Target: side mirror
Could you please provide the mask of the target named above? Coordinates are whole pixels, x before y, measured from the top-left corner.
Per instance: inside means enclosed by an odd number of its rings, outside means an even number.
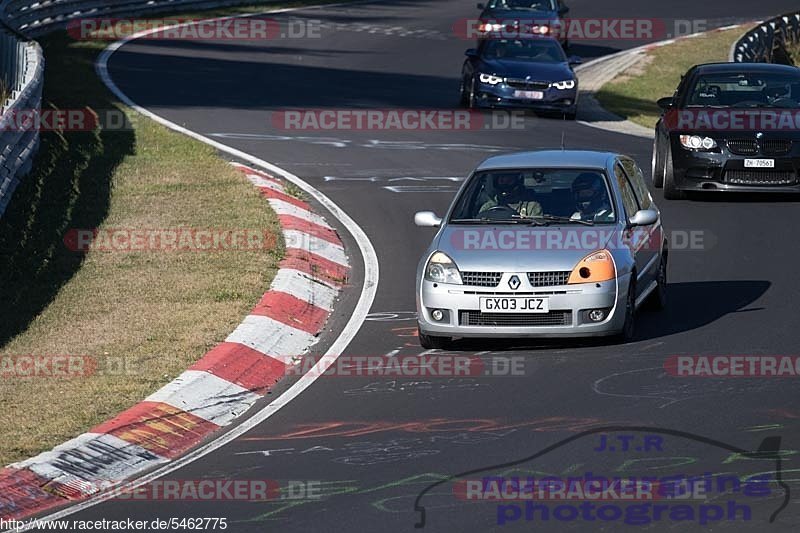
[[[416,213],[414,217],[414,222],[416,226],[423,227],[438,227],[441,225],[442,219],[435,214],[434,212],[430,211],[422,211]]]
[[[659,214],[655,209],[638,210],[633,216],[629,218],[628,223],[630,227],[643,226],[648,226],[656,223],[659,218]]]
[[[665,97],[657,100],[657,105],[663,110],[667,110],[672,107],[673,103],[673,98],[671,97]]]
[[[568,63],[570,66],[583,64],[582,63],[582,58],[578,56],[572,56],[568,57]]]
[[[570,8],[564,5],[562,5],[558,10],[558,14],[561,16],[566,15],[570,10]]]
[[[465,56],[472,58],[477,57],[478,55],[477,49],[473,48],[472,48],[465,50]]]
[[[477,3],[477,9],[482,10],[486,9],[485,8],[485,5],[482,3]]]

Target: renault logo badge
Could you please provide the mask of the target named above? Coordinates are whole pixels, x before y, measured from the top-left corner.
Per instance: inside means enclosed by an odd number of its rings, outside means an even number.
[[[515,290],[519,287],[521,283],[517,275],[512,275],[508,282],[509,287],[513,290]]]

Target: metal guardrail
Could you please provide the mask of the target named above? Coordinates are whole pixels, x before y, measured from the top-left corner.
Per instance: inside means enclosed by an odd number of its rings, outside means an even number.
[[[33,157],[38,149],[39,141],[39,130],[29,122],[24,122],[19,119],[24,116],[31,119],[31,111],[37,112],[41,109],[44,63],[43,51],[37,42],[28,40],[10,28],[0,28],[0,73],[5,100],[0,103],[0,216],[4,213],[7,205],[21,178],[31,170]]]
[[[793,64],[787,50],[788,46],[800,43],[800,11],[776,17],[766,21],[744,34],[734,45],[731,52],[731,62],[757,62],[787,64]]]
[[[44,63],[41,47],[35,41],[29,40],[54,30],[65,28],[70,21],[84,18],[144,16],[161,12],[194,9],[209,9],[251,3],[255,0],[0,0],[0,94],[7,94],[6,100],[0,103],[0,217],[4,213],[7,205],[21,178],[30,171],[33,159],[39,144],[39,131],[34,127],[26,130],[19,127],[19,116],[41,111]]]

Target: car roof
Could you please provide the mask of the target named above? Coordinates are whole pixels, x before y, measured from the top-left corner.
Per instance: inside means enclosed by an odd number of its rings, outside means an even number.
[[[483,170],[517,168],[586,168],[605,169],[609,159],[620,155],[612,152],[583,150],[540,150],[514,153],[494,156],[487,159],[478,166],[477,170]]]
[[[737,63],[725,62],[723,63],[709,63],[697,65],[695,68],[697,73],[732,73],[755,72],[779,72],[796,73],[800,72],[797,67],[788,65],[783,65],[767,63]]]

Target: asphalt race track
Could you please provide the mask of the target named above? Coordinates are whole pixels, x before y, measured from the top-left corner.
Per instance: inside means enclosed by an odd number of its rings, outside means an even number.
[[[668,229],[702,233],[703,249],[672,251],[668,310],[639,314],[637,341],[623,346],[595,343],[457,342],[458,353],[497,363],[499,357],[523,359],[524,376],[454,378],[324,377],[266,421],[237,440],[170,475],[173,479],[259,479],[319,481],[321,498],[265,503],[239,502],[109,501],[76,513],[71,519],[228,517],[230,531],[410,531],[421,517],[414,507],[418,495],[437,481],[471,470],[484,469],[470,478],[492,475],[664,475],[707,472],[745,475],[775,471],[776,455],[746,456],[731,450],[755,450],[766,437],[780,436],[783,480],[795,492],[771,525],[767,519],[784,504],[785,492],[756,497],[716,494],[718,502],[749,500],[753,519],[714,526],[728,530],[793,531],[800,527],[800,468],[795,450],[800,450],[800,411],[794,379],[680,379],[663,374],[667,357],[679,354],[796,354],[800,339],[796,309],[798,252],[795,222],[798,204],[786,198],[704,198],[668,203],[656,192]],[[380,282],[371,315],[347,350],[349,355],[397,356],[422,354],[414,333],[414,279],[416,264],[434,232],[413,226],[413,212],[428,209],[443,214],[462,178],[476,163],[496,152],[559,147],[563,131],[568,148],[606,149],[631,154],[649,174],[652,141],[601,131],[584,125],[530,115],[523,130],[465,131],[287,131],[275,128],[269,113],[286,108],[455,108],[463,51],[473,44],[452,35],[456,20],[477,15],[471,1],[402,0],[298,11],[278,16],[323,20],[322,38],[264,41],[140,41],[127,44],[109,60],[111,77],[132,100],[172,121],[275,164],[305,179],[344,209],[368,234],[380,260]],[[763,18],[796,8],[796,2],[777,0],[746,2],[673,0],[665,2],[571,0],[571,17],[662,17],[671,28],[675,19],[705,19],[710,27]],[[420,499],[427,531],[544,530],[621,530],[620,521],[531,521],[507,508],[508,525],[498,526],[498,504],[460,501],[449,482],[430,488]],[[586,435],[535,458],[530,456],[578,432],[601,426],[655,427],[611,433],[664,437],[661,449],[598,451],[599,435]],[[588,59],[642,44],[638,41],[576,42],[570,52]],[[345,322],[363,281],[357,274],[331,325],[334,330]],[[684,531],[712,527],[665,519],[635,528]],[[358,253],[349,235],[339,228],[351,254]],[[334,23],[350,24],[353,29],[334,29]]]

